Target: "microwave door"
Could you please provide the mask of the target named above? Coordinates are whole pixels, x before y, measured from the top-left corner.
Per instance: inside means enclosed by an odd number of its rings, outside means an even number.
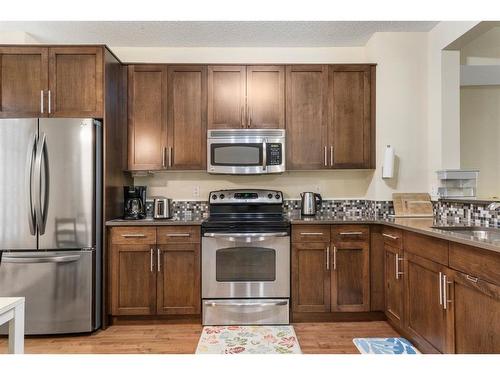
[[[209,172],[214,173],[243,174],[253,174],[262,173],[265,168],[265,142],[261,140],[250,142],[222,142],[219,140],[209,145]]]

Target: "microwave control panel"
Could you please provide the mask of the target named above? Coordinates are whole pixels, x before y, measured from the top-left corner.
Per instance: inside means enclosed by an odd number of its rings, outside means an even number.
[[[281,165],[282,163],[282,144],[280,143],[268,143],[267,146],[267,165]]]

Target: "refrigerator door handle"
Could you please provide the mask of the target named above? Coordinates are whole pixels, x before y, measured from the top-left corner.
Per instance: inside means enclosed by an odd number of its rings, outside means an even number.
[[[38,143],[35,161],[35,184],[36,188],[35,192],[36,204],[36,213],[38,229],[40,235],[44,235],[47,218],[47,212],[49,201],[49,189],[50,185],[49,180],[49,168],[46,135],[41,132],[40,142]],[[42,207],[42,161],[44,168],[44,192],[43,209]]]
[[[80,259],[80,255],[53,256],[45,257],[46,256],[32,257],[11,257],[4,255],[2,261],[4,263],[65,263],[78,261]]]
[[[33,196],[34,198],[33,189],[33,182],[34,178],[33,171],[34,173],[33,167],[34,161],[36,154],[36,143],[37,137],[34,133],[30,142],[28,149],[28,163],[26,181],[26,192],[28,199],[28,219],[30,231],[31,235],[36,235],[36,215],[33,203]]]

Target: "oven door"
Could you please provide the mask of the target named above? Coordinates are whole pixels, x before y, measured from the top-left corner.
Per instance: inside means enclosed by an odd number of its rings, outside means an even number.
[[[205,233],[202,242],[202,298],[290,298],[290,237],[285,233],[267,233],[263,234],[249,233]]]

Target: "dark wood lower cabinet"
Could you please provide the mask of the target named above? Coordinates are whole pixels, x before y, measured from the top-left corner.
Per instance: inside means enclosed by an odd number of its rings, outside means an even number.
[[[411,253],[405,253],[405,329],[417,343],[420,347],[429,352],[453,353],[453,343],[451,335],[453,324],[452,303],[448,302],[448,297],[453,295],[452,285],[448,284],[443,277],[447,275],[448,269],[440,264],[420,257]],[[442,292],[447,287],[447,293]]]
[[[330,243],[313,242],[309,243],[296,243],[292,245],[292,308],[294,312],[330,312],[330,272],[328,264],[327,266],[329,247]]]
[[[153,259],[154,245],[146,244],[127,244],[125,245],[113,245],[111,253],[111,286],[112,290],[111,307],[111,315],[154,315],[156,312],[156,273],[153,267]]]
[[[158,247],[157,252],[158,259],[157,308],[158,314],[200,314],[200,245],[195,243],[191,244],[187,244],[178,244],[162,245]]]
[[[454,328],[451,333],[454,339],[455,353],[479,353],[483,354],[494,353],[500,353],[500,286],[495,285],[481,280],[476,277],[454,271],[451,280],[453,284],[452,288],[454,292],[452,301],[454,320]]]
[[[403,319],[404,313],[403,309],[404,293],[404,277],[402,257],[403,251],[395,248],[384,243],[384,254],[385,268],[384,272],[385,292],[385,310],[387,318],[396,326],[400,328],[403,326]]]
[[[331,311],[335,312],[340,311],[347,312],[366,311],[370,311],[369,244],[365,242],[352,242],[348,243],[339,243],[333,244],[331,288],[332,295],[331,300]]]

